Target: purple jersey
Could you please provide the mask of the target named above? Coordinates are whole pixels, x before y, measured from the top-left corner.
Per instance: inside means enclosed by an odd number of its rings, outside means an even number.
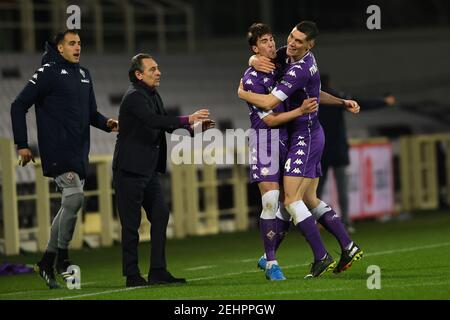
[[[315,58],[312,52],[308,52],[303,58],[298,61],[292,62],[286,66],[284,74],[278,85],[270,92],[279,99],[284,102],[288,111],[292,110],[298,107],[302,104],[304,99],[316,97],[319,104],[319,101],[321,85],[319,72]],[[298,117],[289,123],[290,132],[302,131],[309,127],[315,127],[318,122],[318,111],[313,113],[308,114]]]
[[[273,112],[285,112],[284,103],[280,103],[277,107],[269,111],[262,110],[253,105],[249,104],[251,128],[255,130],[249,135],[250,167],[250,181],[255,183],[266,182],[277,182],[281,183],[283,170],[282,170],[287,152],[288,136],[287,128],[285,125],[271,128],[262,120],[267,116]],[[243,79],[244,90],[262,94],[268,94],[272,91],[276,84],[277,76],[275,72],[268,74],[256,71],[252,66],[246,70]]]
[[[244,72],[243,83],[244,90],[261,94],[268,94],[272,91],[276,84],[277,76],[276,71],[269,74],[257,71],[252,67],[250,67]],[[272,129],[262,119],[273,112],[277,113],[286,111],[285,104],[281,103],[272,110],[268,111],[265,111],[247,102],[249,109],[249,113],[251,124],[251,128],[256,129]],[[279,137],[282,141],[288,139],[287,127],[284,125],[273,128],[279,129]]]

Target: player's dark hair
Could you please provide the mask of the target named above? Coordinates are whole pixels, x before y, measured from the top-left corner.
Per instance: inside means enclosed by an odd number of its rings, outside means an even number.
[[[261,23],[253,23],[249,28],[247,34],[247,39],[251,50],[252,50],[252,46],[256,46],[257,42],[258,39],[263,36],[267,34],[268,34],[272,35],[272,31],[270,27],[268,25]]]
[[[60,44],[63,40],[66,34],[73,34],[77,35],[79,34],[79,30],[75,29],[66,29],[66,30],[56,33],[53,39],[53,44],[56,46]]]
[[[151,55],[143,53],[140,53],[136,55],[131,59],[131,63],[128,74],[130,81],[134,83],[139,81],[140,80],[136,78],[135,71],[139,70],[140,72],[144,72],[142,64],[142,60],[145,59],[154,59]]]
[[[296,29],[306,35],[306,40],[315,40],[319,33],[319,31],[315,23],[311,21],[303,21],[296,25]]]

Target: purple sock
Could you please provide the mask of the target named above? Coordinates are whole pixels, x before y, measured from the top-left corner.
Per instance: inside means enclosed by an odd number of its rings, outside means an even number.
[[[260,231],[264,246],[265,254],[266,252],[267,261],[271,261],[275,260],[275,255],[277,240],[276,223],[276,219],[260,219]]]
[[[339,217],[333,209],[323,214],[317,221],[329,232],[335,236],[338,241],[340,245],[342,250],[343,250],[352,242],[344,226]]]
[[[297,224],[296,226],[303,235],[307,241],[309,243],[314,255],[314,261],[317,261],[323,259],[327,253],[327,252],[323,243],[318,229],[315,223],[315,220],[313,216],[309,216],[309,217],[302,221]]]
[[[277,217],[276,218],[276,231],[277,235],[276,238],[275,251],[277,251],[281,243],[284,239],[288,231],[290,225],[290,221],[285,221]]]

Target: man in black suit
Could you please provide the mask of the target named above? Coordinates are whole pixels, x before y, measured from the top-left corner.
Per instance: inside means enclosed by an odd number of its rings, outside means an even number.
[[[196,122],[200,121],[207,125],[203,128],[213,126],[214,122],[208,119],[209,113],[207,109],[199,110],[188,116],[175,117],[167,115],[161,98],[156,89],[160,84],[161,73],[155,60],[149,54],[138,54],[132,58],[129,73],[131,84],[124,96],[120,108],[119,115],[120,131],[116,143],[113,162],[113,177],[118,209],[122,228],[123,275],[127,277],[126,287],[144,286],[151,284],[186,283],[185,279],[173,277],[167,270],[165,253],[166,233],[169,217],[169,210],[164,201],[158,175],[166,171],[166,146],[165,132],[171,132],[178,128],[188,128]],[[151,245],[150,268],[147,281],[141,277],[138,265],[138,247],[139,237],[138,230],[141,220],[141,207],[143,207],[151,224]]]

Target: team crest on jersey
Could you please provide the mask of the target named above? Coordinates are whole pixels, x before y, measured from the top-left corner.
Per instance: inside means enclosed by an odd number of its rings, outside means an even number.
[[[261,175],[263,176],[267,176],[269,173],[269,169],[266,167],[265,167],[261,169]]]

